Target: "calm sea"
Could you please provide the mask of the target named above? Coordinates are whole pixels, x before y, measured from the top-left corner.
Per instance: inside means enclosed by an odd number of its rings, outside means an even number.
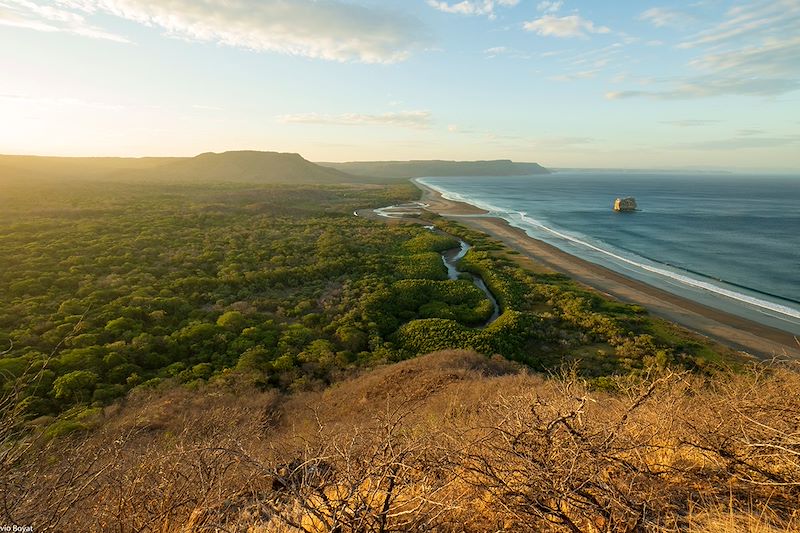
[[[422,178],[421,182],[441,192],[445,197],[482,207],[528,233],[565,251],[645,282],[720,309],[795,333],[800,334],[800,177],[726,174],[645,173],[598,171],[564,171],[550,175],[526,177],[444,178]],[[640,208],[636,213],[615,213],[612,209],[614,198],[634,195]]]

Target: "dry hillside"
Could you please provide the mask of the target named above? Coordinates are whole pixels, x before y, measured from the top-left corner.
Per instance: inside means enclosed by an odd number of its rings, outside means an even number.
[[[620,379],[606,392],[592,390],[568,371],[545,379],[501,359],[489,359],[470,352],[442,352],[370,371],[323,391],[285,396],[244,386],[234,372],[198,390],[175,388],[142,393],[98,414],[98,429],[87,435],[54,440],[34,439],[22,450],[7,445],[1,472],[3,523],[34,524],[37,531],[196,531],[315,532],[428,531],[451,532],[518,531],[800,531],[800,374],[791,366],[777,364],[734,375],[705,378],[662,370],[642,380]]]

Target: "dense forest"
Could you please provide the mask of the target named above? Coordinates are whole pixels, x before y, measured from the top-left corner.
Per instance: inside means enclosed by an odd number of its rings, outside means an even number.
[[[676,365],[703,370],[731,360],[729,352],[646,315],[644,309],[606,300],[557,275],[523,269],[501,245],[458,224],[433,217],[436,232],[416,223],[389,224],[352,215],[355,209],[413,199],[419,194],[411,185],[222,185],[87,183],[6,186],[0,222],[0,245],[4,252],[0,278],[0,381],[4,394],[15,394],[19,416],[55,435],[81,428],[104,406],[134,389],[184,384],[190,388],[209,380],[245,380],[259,387],[293,391],[318,388],[338,380],[353,369],[402,360],[439,349],[462,348],[519,361],[538,371],[557,368],[565,361],[576,361],[581,372],[602,387],[607,376],[642,372],[646,367]],[[493,310],[490,301],[468,280],[448,280],[440,252],[457,246],[456,236],[474,245],[459,267],[483,277],[504,311],[489,327],[481,327]]]

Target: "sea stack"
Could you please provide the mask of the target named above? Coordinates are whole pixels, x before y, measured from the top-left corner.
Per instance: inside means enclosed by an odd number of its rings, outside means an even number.
[[[623,198],[616,198],[614,205],[614,210],[618,212],[632,212],[637,210],[637,205],[636,200],[632,197],[627,197]]]

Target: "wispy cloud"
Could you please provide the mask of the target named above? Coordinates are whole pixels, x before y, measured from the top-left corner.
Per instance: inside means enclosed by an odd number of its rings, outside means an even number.
[[[130,42],[126,37],[104,30],[90,23],[83,14],[76,11],[31,0],[3,0],[0,4],[0,26],[14,27],[18,28],[51,33],[66,33],[91,38],[126,43]],[[57,4],[69,4],[65,0]]]
[[[727,11],[723,20],[704,30],[693,35],[680,44],[679,48],[699,51],[699,55],[686,65],[697,73],[662,82],[661,87],[646,91],[638,90],[609,92],[606,96],[610,99],[645,97],[660,99],[700,98],[727,95],[776,96],[800,89],[800,0],[769,0],[740,5]]]
[[[498,46],[496,47],[492,47],[484,50],[484,54],[489,58],[494,58],[503,55],[509,54],[511,51],[511,49],[505,46]]]
[[[551,76],[547,79],[554,81],[569,81],[589,79],[598,76],[612,64],[620,60],[620,55],[624,53],[627,45],[622,42],[616,42],[600,48],[595,48],[572,55],[564,56],[561,62],[564,66],[565,72]]]
[[[783,36],[796,36],[800,14],[800,3],[796,0],[762,0],[737,6],[728,10],[724,20],[694,35],[678,46],[682,48],[694,48],[729,44],[735,47],[743,42]]]
[[[662,123],[684,128],[689,127],[701,127],[719,123],[722,121],[718,120],[693,119],[684,119],[680,120],[663,121]]]
[[[427,0],[428,5],[438,10],[446,13],[466,15],[484,15],[490,18],[496,18],[496,10],[500,7],[513,7],[519,4],[519,0],[464,0],[457,2],[453,2],[438,0]]]
[[[256,51],[265,51],[337,61],[356,61],[368,63],[390,63],[405,60],[414,50],[425,47],[430,41],[425,25],[412,16],[381,7],[368,7],[341,0],[234,0],[222,2],[211,0],[58,0],[58,14],[49,16],[40,0],[3,0],[0,7],[11,1],[24,16],[43,18],[55,26],[55,16],[73,20],[59,24],[76,26],[74,20],[83,20],[84,16],[101,13],[114,16],[164,30],[166,35],[192,41],[209,42]],[[72,32],[94,36],[91,32],[103,32],[96,28],[80,26]]]
[[[740,135],[740,136],[724,139],[693,142],[675,144],[673,148],[693,150],[724,150],[747,149],[760,149],[780,147],[800,144],[800,136],[765,137],[752,135]]]
[[[613,58],[615,58],[625,50],[626,44],[619,42],[615,42],[600,48],[594,48],[566,57],[565,60],[571,65],[592,65],[596,67],[606,66]]]
[[[650,91],[641,90],[613,91],[606,93],[606,98],[612,100],[639,97],[646,97],[663,100],[701,98],[718,96],[735,95],[758,96],[775,96],[800,89],[800,81],[787,79],[756,79],[722,78],[707,76],[688,79],[678,83],[667,89],[658,89]]]
[[[558,12],[563,5],[564,1],[558,0],[554,1],[547,0],[541,1],[537,4],[537,10],[541,12],[549,13],[553,13]]]
[[[683,28],[695,22],[695,18],[686,13],[672,9],[660,7],[654,7],[643,12],[639,17],[640,20],[647,21],[657,27],[664,27]]]
[[[572,81],[586,79],[590,79],[595,77],[602,71],[599,69],[595,69],[591,70],[587,70],[570,73],[552,76],[547,79],[554,81]]]
[[[543,36],[550,36],[563,38],[580,37],[586,37],[590,34],[605,34],[611,31],[608,27],[600,26],[589,20],[585,19],[578,15],[571,15],[560,17],[553,15],[546,15],[541,18],[526,22],[523,26],[525,30],[533,32]]]
[[[741,129],[737,131],[737,135],[742,136],[749,136],[762,135],[766,133],[766,132],[767,131],[759,129],[750,128],[746,129]]]
[[[392,112],[380,114],[361,114],[355,113],[335,114],[304,113],[283,115],[277,118],[280,122],[290,124],[313,124],[347,126],[388,126],[418,129],[425,129],[430,127],[432,120],[432,114],[427,111],[405,111],[401,112]]]
[[[487,58],[492,59],[502,56],[518,59],[530,59],[530,54],[523,51],[505,46],[496,46],[484,50],[484,54]]]
[[[786,38],[778,37],[770,37],[761,43],[713,52],[705,55],[690,62],[690,66],[700,70],[754,78],[795,76],[800,72],[800,35]]]

